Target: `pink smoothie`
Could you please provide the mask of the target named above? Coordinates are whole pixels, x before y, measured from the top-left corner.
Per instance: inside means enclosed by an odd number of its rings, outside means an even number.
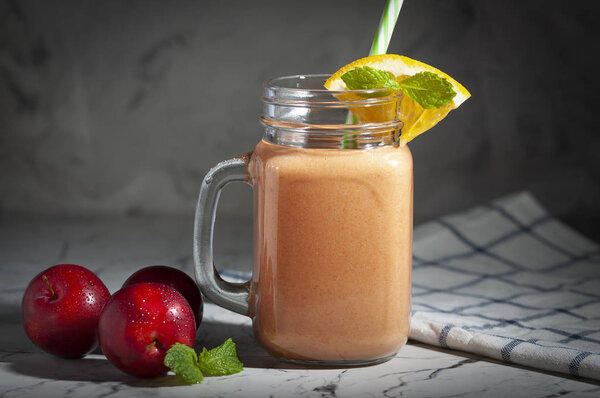
[[[386,146],[369,149],[319,149],[286,147],[261,141],[253,153],[249,167],[249,179],[254,189],[255,222],[254,229],[254,273],[251,287],[250,308],[255,336],[272,355],[301,360],[348,361],[379,359],[392,355],[407,341],[409,330],[411,280],[413,169],[409,147]]]

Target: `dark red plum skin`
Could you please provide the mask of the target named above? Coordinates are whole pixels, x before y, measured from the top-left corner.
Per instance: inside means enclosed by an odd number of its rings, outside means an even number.
[[[91,271],[81,266],[73,264],[59,264],[43,271],[33,278],[26,289],[22,301],[22,312],[24,329],[31,341],[43,350],[54,355],[67,358],[76,358],[81,357],[92,351],[98,345],[97,330],[99,319],[105,305],[110,297],[110,293],[102,281]]]
[[[196,333],[194,314],[187,300],[175,289],[164,284],[154,283],[138,283],[123,288],[114,294],[106,305],[99,323],[99,342],[103,352],[111,363],[121,370],[134,376],[146,378],[160,376],[167,373],[168,369],[163,362],[167,351],[175,342],[193,347]]]
[[[174,288],[185,297],[193,310],[196,322],[196,329],[198,329],[202,320],[203,312],[203,303],[200,291],[194,280],[186,273],[176,268],[162,265],[155,265],[143,268],[137,271],[128,278],[123,285],[123,287],[132,285],[138,283],[147,282],[162,283],[170,286]]]

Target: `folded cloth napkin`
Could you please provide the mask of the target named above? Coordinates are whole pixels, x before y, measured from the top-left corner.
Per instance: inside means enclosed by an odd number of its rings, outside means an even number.
[[[600,380],[600,247],[550,216],[528,193],[519,193],[464,213],[453,215],[419,226],[414,232],[412,313],[410,338],[425,343],[470,352],[504,361],[532,367]]]
[[[511,363],[600,380],[600,247],[550,216],[528,193],[519,193],[463,213],[449,216],[422,225],[414,229],[412,313],[410,338],[424,343],[473,353]],[[224,270],[221,275],[232,281],[248,280],[250,274]]]

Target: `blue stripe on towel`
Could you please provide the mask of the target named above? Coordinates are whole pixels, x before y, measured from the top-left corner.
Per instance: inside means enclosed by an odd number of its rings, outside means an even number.
[[[510,358],[512,352],[514,348],[518,345],[522,343],[530,343],[534,344],[539,340],[537,339],[530,339],[526,341],[519,339],[514,339],[503,347],[501,350],[502,359],[506,362],[512,362]]]
[[[447,325],[441,330],[440,335],[438,340],[440,346],[445,348],[449,348],[447,342],[447,338],[450,331],[454,326],[452,325]]]
[[[589,352],[581,352],[573,358],[573,359],[569,365],[569,370],[570,374],[575,376],[579,376],[579,370],[581,362],[586,358],[591,355],[593,354]]]

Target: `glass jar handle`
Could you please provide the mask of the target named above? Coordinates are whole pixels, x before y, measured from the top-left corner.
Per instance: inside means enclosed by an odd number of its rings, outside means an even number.
[[[193,254],[194,258],[196,280],[202,292],[207,298],[223,308],[245,315],[249,315],[249,282],[243,283],[231,283],[222,279],[213,263],[213,248],[214,224],[218,200],[222,189],[231,182],[248,182],[248,163],[252,152],[221,162],[211,169],[206,175],[202,183],[197,204],[195,218]]]

